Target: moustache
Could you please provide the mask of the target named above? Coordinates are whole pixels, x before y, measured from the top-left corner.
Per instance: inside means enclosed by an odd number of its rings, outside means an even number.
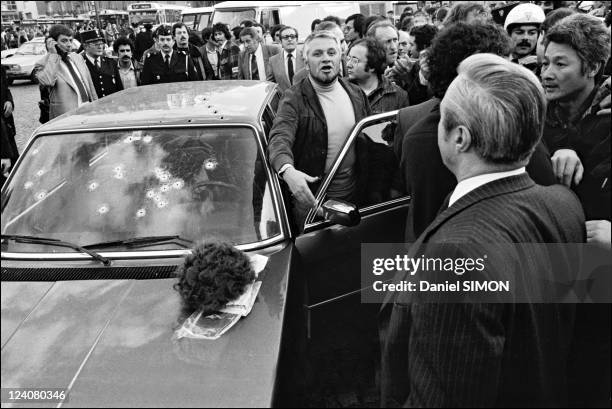
[[[525,40],[524,40],[517,44],[518,47],[524,46],[527,47],[531,47],[532,45],[529,41]]]

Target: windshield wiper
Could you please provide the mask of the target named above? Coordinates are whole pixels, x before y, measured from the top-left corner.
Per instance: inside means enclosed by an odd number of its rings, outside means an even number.
[[[161,236],[150,236],[138,237],[120,240],[116,240],[90,244],[83,247],[86,248],[99,248],[119,246],[135,247],[152,245],[163,244],[167,242],[176,244],[186,248],[191,248],[193,241],[182,237],[178,235],[163,235]]]
[[[91,256],[92,258],[101,262],[106,266],[110,265],[111,260],[97,253],[82,246],[72,243],[51,238],[47,238],[35,236],[21,235],[3,235],[0,236],[2,240],[13,240],[19,243],[25,243],[42,244],[65,247],[71,248]]]

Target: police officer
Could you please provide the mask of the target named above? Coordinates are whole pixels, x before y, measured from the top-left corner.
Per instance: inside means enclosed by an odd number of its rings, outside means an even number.
[[[174,41],[171,26],[163,25],[156,29],[157,40],[160,51],[157,53],[148,53],[145,57],[144,65],[141,76],[141,81],[142,85],[172,82],[191,81],[198,80],[198,75],[192,61],[184,51],[173,49]]]
[[[104,56],[104,50],[105,44],[104,39],[100,36],[96,30],[89,30],[81,33],[81,38],[84,45],[84,52],[81,53],[89,70],[98,97],[98,99],[124,89],[121,80],[116,60]]]
[[[512,39],[512,61],[519,64],[536,73],[538,69],[536,50],[541,25],[545,18],[544,12],[540,6],[530,3],[522,3],[513,8],[507,15],[504,23],[504,27]]]

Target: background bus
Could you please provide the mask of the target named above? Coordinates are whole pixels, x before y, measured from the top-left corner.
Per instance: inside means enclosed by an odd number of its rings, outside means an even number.
[[[182,22],[186,25],[190,32],[195,32],[199,36],[201,36],[201,31],[205,28],[211,25],[212,15],[214,8],[212,7],[201,7],[199,8],[185,8],[182,12]]]
[[[120,25],[128,23],[128,12],[123,10],[116,10],[105,9],[101,10],[98,10],[98,15],[103,26],[104,26],[104,23],[108,23]],[[96,14],[93,10],[89,12],[89,16],[91,20],[96,21]]]
[[[128,5],[129,23],[141,25],[146,23],[150,23],[155,26],[163,24],[171,25],[177,22],[181,21],[181,11],[186,8],[184,6],[163,4],[159,3],[135,3]]]

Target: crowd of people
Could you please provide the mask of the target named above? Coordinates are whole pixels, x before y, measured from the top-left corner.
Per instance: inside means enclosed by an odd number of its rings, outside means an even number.
[[[220,22],[201,31],[201,40],[180,23],[112,38],[115,60],[103,54],[109,39],[96,30],[82,30],[79,35],[84,48],[80,55],[71,51],[73,31],[61,24],[49,28],[48,53],[38,64],[38,81],[48,90],[49,119],[122,89],[166,82],[214,80],[268,80],[276,83],[283,95],[269,138],[268,158],[290,196],[294,222],[298,228],[315,202],[314,195],[356,123],[370,114],[398,110],[394,129],[384,143],[366,141],[351,148],[329,186],[327,196],[361,204],[408,194],[411,199],[404,240],[417,248],[428,243],[516,242],[593,243],[610,250],[610,11],[604,9],[605,20],[568,7],[546,10],[532,3],[522,3],[511,9],[500,26],[481,3],[460,2],[449,9],[405,10],[398,23],[385,16],[352,15],[343,20],[333,16],[312,22],[311,33],[300,33],[293,27],[281,25],[267,29],[255,21],[246,20],[233,30]],[[605,331],[604,347],[597,345],[598,356],[581,355],[582,363],[604,368],[593,381],[575,380],[584,372],[567,373],[574,324],[571,307],[554,305],[506,307],[477,304],[453,305],[411,305],[399,295],[383,306],[382,403],[407,406],[506,405],[555,406],[610,403],[610,310],[589,310],[588,315],[602,317],[594,331]],[[370,181],[362,183],[364,156],[368,162]],[[569,272],[577,266],[568,259],[564,266]]]

